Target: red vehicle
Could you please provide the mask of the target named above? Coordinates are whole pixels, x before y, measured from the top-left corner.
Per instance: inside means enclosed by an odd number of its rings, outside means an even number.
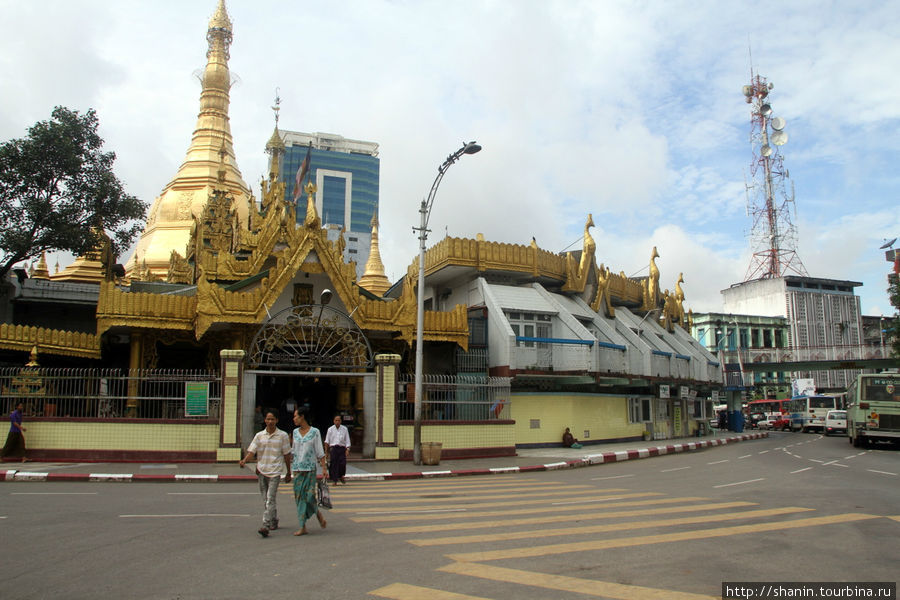
[[[769,414],[765,420],[759,422],[757,426],[761,429],[768,429],[785,431],[790,429],[790,418],[786,415]]]
[[[750,414],[761,413],[765,415],[765,418],[759,419],[756,423],[751,425],[763,429],[768,429],[785,431],[791,429],[790,416],[787,410],[786,404],[790,401],[786,399],[779,400],[773,399],[768,399],[764,400],[757,400],[749,402],[747,406]]]

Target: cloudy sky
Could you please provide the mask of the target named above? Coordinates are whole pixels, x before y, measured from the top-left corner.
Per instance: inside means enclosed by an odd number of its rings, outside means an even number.
[[[740,91],[754,71],[775,85],[769,99],[776,115],[786,118],[789,143],[781,149],[795,189],[799,256],[811,276],[859,281],[863,314],[892,314],[885,289],[890,268],[879,245],[900,234],[900,76],[900,6],[895,2],[762,1],[464,0],[341,0],[228,0],[233,23],[231,121],[239,167],[256,194],[267,163],[263,148],[274,126],[271,105],[279,88],[282,129],[328,133],[380,143],[382,256],[390,279],[397,280],[417,254],[418,208],[442,161],[465,141],[478,140],[484,151],[459,161],[444,178],[431,215],[431,244],[446,235],[528,244],[533,236],[546,251],[578,250],[587,213],[592,213],[598,260],[628,275],[645,275],[652,247],[658,247],[662,286],[671,288],[682,271],[687,305],[696,312],[722,310],[720,290],[745,279],[751,259],[745,180],[751,175],[750,111]],[[200,86],[194,73],[205,65],[206,29],[217,0],[0,0],[0,141],[25,136],[27,127],[49,116],[54,105],[97,110],[107,149],[117,152],[116,171],[129,191],[150,204],[184,159],[197,118]]]

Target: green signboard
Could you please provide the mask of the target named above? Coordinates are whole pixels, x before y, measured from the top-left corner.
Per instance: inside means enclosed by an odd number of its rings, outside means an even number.
[[[203,417],[208,416],[209,382],[185,382],[185,417]]]

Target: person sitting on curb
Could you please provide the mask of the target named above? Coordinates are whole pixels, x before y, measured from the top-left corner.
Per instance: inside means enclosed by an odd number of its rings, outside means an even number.
[[[571,433],[569,428],[567,427],[563,435],[562,439],[562,443],[563,447],[578,449],[582,448],[582,445],[578,443],[578,441]]]

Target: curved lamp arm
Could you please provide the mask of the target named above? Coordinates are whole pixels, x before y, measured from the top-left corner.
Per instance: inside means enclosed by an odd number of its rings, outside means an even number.
[[[465,154],[473,154],[481,151],[481,146],[474,141],[465,144],[455,152],[449,155],[445,161],[438,167],[438,173],[432,185],[427,198],[423,200],[421,209],[424,210],[425,217],[423,227],[427,228],[428,222],[436,193],[446,171]]]
[[[414,425],[413,456],[414,464],[420,465],[422,461],[421,454],[421,434],[423,383],[424,305],[424,282],[425,276],[424,269],[426,240],[428,232],[428,222],[431,210],[437,190],[448,168],[465,154],[474,154],[481,150],[481,146],[473,141],[463,145],[460,149],[453,153],[439,166],[437,175],[432,185],[427,198],[422,201],[420,209],[420,227],[412,229],[419,232],[419,254],[417,296],[417,316],[414,391]]]

